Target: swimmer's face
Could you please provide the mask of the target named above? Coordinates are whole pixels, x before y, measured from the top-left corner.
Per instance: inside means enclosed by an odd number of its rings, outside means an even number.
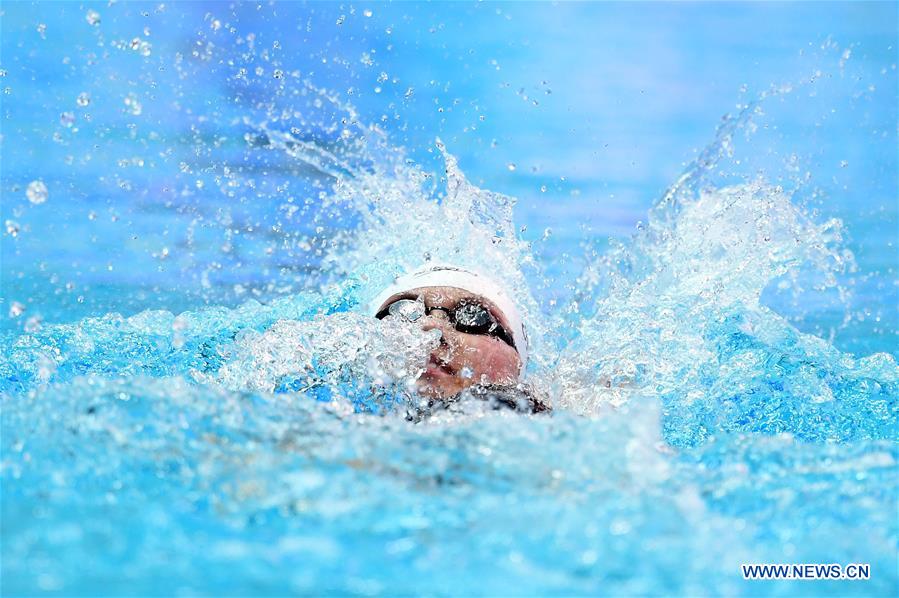
[[[519,354],[514,347],[495,335],[466,333],[456,329],[448,315],[461,304],[471,303],[484,307],[501,327],[510,330],[507,320],[494,304],[475,294],[453,287],[423,287],[395,295],[383,302],[380,312],[399,299],[422,299],[428,310],[428,314],[418,320],[424,330],[439,329],[442,335],[439,346],[431,353],[427,368],[417,381],[418,390],[422,395],[440,398],[448,398],[475,384],[490,384],[511,385],[517,383],[520,366]]]

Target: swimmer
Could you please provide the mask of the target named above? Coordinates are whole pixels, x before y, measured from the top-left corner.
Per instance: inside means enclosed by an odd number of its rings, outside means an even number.
[[[430,265],[399,278],[373,301],[370,312],[377,318],[397,317],[420,324],[423,330],[440,330],[440,344],[430,355],[426,370],[417,381],[417,392],[428,399],[428,409],[440,408],[464,395],[489,401],[497,408],[511,408],[519,411],[536,412],[549,410],[544,403],[534,398],[522,381],[528,355],[528,340],[518,309],[501,287],[488,277],[456,266]]]

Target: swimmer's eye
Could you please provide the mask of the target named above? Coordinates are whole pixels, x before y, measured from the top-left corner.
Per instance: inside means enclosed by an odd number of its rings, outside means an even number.
[[[376,317],[381,320],[388,315],[399,317],[414,323],[426,314],[438,309],[447,313],[448,319],[457,331],[468,334],[493,336],[515,348],[514,342],[511,336],[490,312],[487,308],[477,303],[469,302],[463,302],[455,308],[450,310],[443,308],[427,308],[421,300],[403,298],[395,301],[381,310]]]

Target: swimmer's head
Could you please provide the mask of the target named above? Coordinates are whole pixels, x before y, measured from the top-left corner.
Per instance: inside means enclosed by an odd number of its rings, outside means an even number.
[[[502,288],[488,277],[459,267],[443,265],[429,265],[399,278],[372,302],[370,312],[378,318],[399,317],[419,323],[424,330],[438,329],[441,333],[440,345],[431,353],[427,369],[418,380],[419,391],[425,395],[445,398],[455,395],[473,385],[515,385],[519,380],[527,363],[527,337],[517,308]]]

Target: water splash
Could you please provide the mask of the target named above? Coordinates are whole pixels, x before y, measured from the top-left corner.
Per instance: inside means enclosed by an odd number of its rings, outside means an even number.
[[[446,190],[437,194],[427,173],[404,160],[350,160],[267,130],[268,144],[326,174],[333,187],[327,202],[356,212],[360,224],[336,241],[323,262],[339,282],[316,292],[286,296],[267,305],[252,300],[235,309],[216,307],[180,314],[152,310],[126,318],[114,314],[5,337],[0,369],[4,488],[14,481],[24,498],[3,500],[5,531],[5,570],[14,590],[28,590],[36,552],[61,556],[40,565],[42,589],[89,590],[96,579],[149,591],[175,590],[175,583],[202,575],[205,588],[234,589],[233,573],[252,565],[259,575],[241,575],[239,586],[301,592],[327,587],[341,591],[524,590],[593,592],[613,584],[621,592],[651,592],[660,582],[679,591],[746,592],[735,580],[741,562],[867,562],[887,572],[897,532],[895,517],[899,372],[886,353],[855,360],[817,337],[802,334],[759,300],[767,285],[802,267],[834,275],[849,264],[838,221],[815,222],[784,190],[761,182],[678,194],[678,207],[608,254],[584,273],[580,309],[544,315],[542,332],[556,331],[568,344],[545,342],[530,376],[552,394],[557,410],[552,418],[531,418],[463,405],[412,425],[403,417],[433,338],[407,323],[375,320],[357,312],[395,273],[425,257],[496,266],[509,286],[523,284],[528,245],[515,237],[510,198],[473,187],[446,150]],[[34,535],[26,515],[41,487],[42,519],[54,533]],[[103,554],[86,577],[80,564],[85,548]],[[360,549],[371,555],[360,570],[349,566]],[[212,531],[199,545],[191,530],[199,525]],[[886,591],[896,580],[884,575],[871,586]],[[860,520],[870,525],[864,539],[851,532]],[[180,555],[179,571],[171,572],[171,553]],[[540,313],[525,294],[529,317]],[[472,573],[462,578],[449,575],[460,567]]]
[[[309,322],[279,320],[262,333],[250,331],[236,338],[235,355],[217,372],[216,381],[232,389],[246,389],[265,392],[289,392],[310,395],[319,400],[349,401],[358,409],[380,412],[398,402],[404,406],[414,394],[416,379],[424,372],[428,355],[436,346],[439,338],[434,331],[427,334],[411,323],[391,318],[380,321],[365,315],[342,313],[317,317]]]

